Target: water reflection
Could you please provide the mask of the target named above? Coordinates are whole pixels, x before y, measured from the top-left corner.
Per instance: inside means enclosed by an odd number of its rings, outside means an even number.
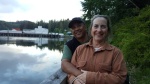
[[[43,80],[48,77],[60,68],[60,62],[62,54],[62,48],[65,41],[62,39],[56,39],[30,38],[24,38],[4,37],[0,37],[0,77],[0,84],[38,84]]]

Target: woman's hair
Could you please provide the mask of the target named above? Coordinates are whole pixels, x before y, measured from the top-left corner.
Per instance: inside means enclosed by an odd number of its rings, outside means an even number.
[[[90,33],[93,25],[93,22],[96,18],[101,17],[105,18],[107,22],[108,32],[108,38],[111,34],[111,24],[109,16],[105,15],[95,15],[91,18],[91,22],[89,30],[89,34],[90,34],[92,33]],[[91,36],[92,35],[90,35],[90,36]]]

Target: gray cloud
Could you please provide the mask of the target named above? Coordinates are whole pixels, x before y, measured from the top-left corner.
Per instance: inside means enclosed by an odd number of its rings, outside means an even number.
[[[27,10],[27,6],[26,8],[25,4],[22,4],[20,3],[16,0],[0,0],[0,13],[11,13],[15,11],[15,9],[19,9],[23,11]]]

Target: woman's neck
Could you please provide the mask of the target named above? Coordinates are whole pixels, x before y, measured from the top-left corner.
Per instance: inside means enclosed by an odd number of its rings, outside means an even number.
[[[104,46],[104,45],[106,41],[95,41],[93,40],[92,44],[94,48],[98,48]]]

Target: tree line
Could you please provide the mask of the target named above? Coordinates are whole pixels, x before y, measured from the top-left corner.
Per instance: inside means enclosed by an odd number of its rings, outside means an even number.
[[[43,20],[39,21],[38,20],[35,24],[35,22],[27,21],[23,21],[9,22],[4,21],[0,20],[0,30],[12,30],[14,28],[20,28],[21,30],[26,29],[33,29],[38,27],[39,26],[43,26],[41,27],[46,28],[50,31],[49,32],[65,33],[70,29],[68,27],[69,19],[64,19],[66,20],[55,21],[57,20],[49,20],[49,22],[44,22]]]
[[[85,13],[83,15],[84,19],[89,20],[90,20],[92,16],[97,14],[108,15],[111,17],[112,21],[112,23],[116,23],[117,22],[121,19],[126,17],[130,17],[138,15],[140,10],[149,5],[150,5],[150,0],[85,0],[81,2],[83,9],[81,10]]]

